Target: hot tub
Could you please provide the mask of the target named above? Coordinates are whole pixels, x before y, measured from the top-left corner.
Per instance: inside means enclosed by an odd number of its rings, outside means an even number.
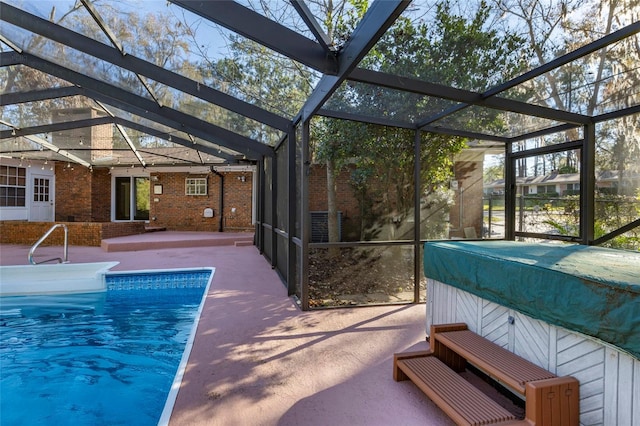
[[[427,280],[427,328],[432,324],[465,322],[472,331],[560,376],[575,376],[580,382],[580,423],[589,425],[640,424],[640,332],[640,253],[596,247],[546,243],[523,243],[510,241],[456,242],[427,242],[424,252],[424,269]]]

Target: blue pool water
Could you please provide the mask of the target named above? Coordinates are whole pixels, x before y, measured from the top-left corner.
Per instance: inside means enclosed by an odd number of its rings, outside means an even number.
[[[207,286],[211,276],[211,270],[154,274],[127,274],[107,275],[108,291],[101,293],[46,296],[24,296],[0,298],[0,425],[155,425],[159,421]]]

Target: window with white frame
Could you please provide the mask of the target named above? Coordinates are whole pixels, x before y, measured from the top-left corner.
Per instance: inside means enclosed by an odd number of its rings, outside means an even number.
[[[2,165],[0,168],[0,207],[22,207],[26,206],[26,168],[20,167]]]
[[[203,178],[186,178],[186,195],[207,195],[207,177]]]

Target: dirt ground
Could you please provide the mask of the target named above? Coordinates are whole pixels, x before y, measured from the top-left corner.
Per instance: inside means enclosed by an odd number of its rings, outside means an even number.
[[[379,248],[372,247],[358,248],[346,248],[340,249],[336,256],[330,256],[327,248],[312,250],[310,257],[309,270],[310,306],[315,307],[342,306],[368,304],[408,302],[413,301],[414,294],[413,273],[413,253],[399,246]],[[420,293],[424,294],[424,282]]]

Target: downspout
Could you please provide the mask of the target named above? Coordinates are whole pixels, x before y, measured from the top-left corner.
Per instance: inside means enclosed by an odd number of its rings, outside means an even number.
[[[211,166],[210,170],[216,175],[220,178],[219,198],[220,214],[219,212],[220,217],[219,226],[219,232],[223,232],[223,222],[224,218],[223,214],[224,210],[224,202],[223,204],[224,196],[224,175],[220,173],[212,166]]]

